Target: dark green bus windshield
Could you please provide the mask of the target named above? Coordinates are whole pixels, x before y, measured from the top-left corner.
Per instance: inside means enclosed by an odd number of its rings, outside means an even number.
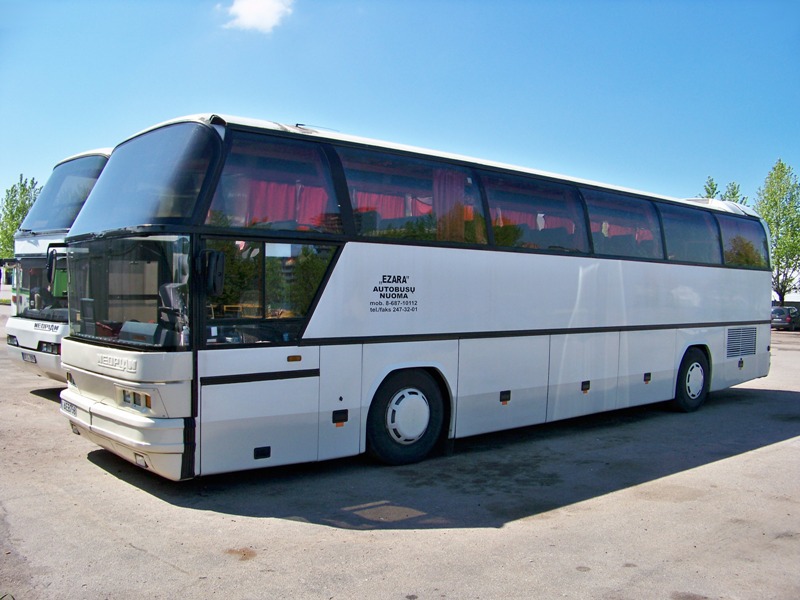
[[[198,123],[176,123],[147,132],[122,144],[115,149],[93,191],[70,231],[70,237],[150,224],[188,224],[192,222],[199,196],[208,175],[221,153],[221,140],[212,127]]]

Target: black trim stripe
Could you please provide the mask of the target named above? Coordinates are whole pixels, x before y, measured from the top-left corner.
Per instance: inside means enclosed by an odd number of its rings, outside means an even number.
[[[200,383],[201,386],[256,382],[318,377],[320,376],[320,369],[308,369],[306,370],[286,371],[255,373],[238,374],[230,375],[200,377]]]

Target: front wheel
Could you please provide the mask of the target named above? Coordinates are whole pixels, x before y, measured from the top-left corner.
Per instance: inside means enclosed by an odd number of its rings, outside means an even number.
[[[696,348],[689,348],[685,354],[679,368],[676,386],[676,394],[673,402],[675,407],[684,412],[692,412],[700,408],[707,398],[710,382],[710,372],[708,360],[704,352]]]
[[[442,430],[444,411],[442,395],[438,385],[431,375],[421,370],[408,370],[391,373],[378,388],[369,410],[367,420],[367,451],[370,455],[387,464],[394,465],[409,464],[424,459],[434,447]]]

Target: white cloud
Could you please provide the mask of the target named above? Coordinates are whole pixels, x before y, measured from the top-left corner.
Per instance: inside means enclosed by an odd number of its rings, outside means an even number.
[[[234,18],[229,22],[223,26],[227,28],[251,29],[266,33],[270,33],[283,19],[291,14],[294,0],[234,0],[232,5],[226,11]]]

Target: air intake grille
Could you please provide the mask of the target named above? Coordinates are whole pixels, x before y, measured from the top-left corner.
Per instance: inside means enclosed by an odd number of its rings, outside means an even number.
[[[727,358],[737,357],[741,356],[752,355],[756,354],[756,342],[757,336],[755,327],[744,327],[742,328],[732,328],[727,330]]]

